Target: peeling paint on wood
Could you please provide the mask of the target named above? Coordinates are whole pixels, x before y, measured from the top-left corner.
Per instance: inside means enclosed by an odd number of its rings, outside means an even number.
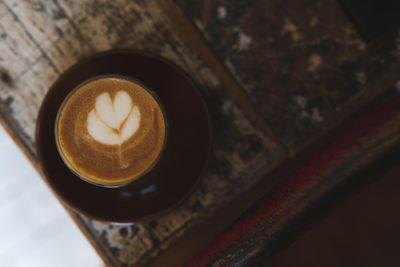
[[[245,1],[228,2],[224,0],[208,1],[195,1],[175,0],[187,16],[201,32],[220,61],[208,58],[202,43],[194,46],[187,36],[182,35],[178,21],[171,18],[165,1],[93,0],[75,1],[71,0],[31,1],[3,0],[0,4],[0,114],[15,130],[15,135],[34,153],[33,139],[37,114],[41,103],[49,87],[61,73],[81,58],[95,52],[115,48],[134,48],[149,51],[169,59],[184,69],[200,87],[212,115],[215,145],[210,166],[203,183],[184,205],[172,213],[156,221],[141,225],[114,225],[81,218],[92,237],[111,263],[126,265],[146,265],[166,250],[193,227],[200,224],[241,192],[250,188],[261,176],[261,170],[287,156],[279,143],[283,141],[290,150],[297,150],[311,140],[343,110],[354,110],[386,88],[399,72],[400,46],[399,36],[368,45],[361,40],[334,0],[278,1],[254,1],[251,6]],[[247,95],[253,101],[242,100]],[[248,118],[257,123],[256,128]]]
[[[201,89],[211,113],[213,122],[215,146],[209,169],[203,182],[185,204],[172,213],[156,221],[140,225],[115,225],[94,221],[80,216],[106,257],[111,257],[110,262],[128,265],[146,265],[167,249],[192,227],[199,224],[211,215],[239,193],[248,189],[261,177],[260,173],[269,163],[284,157],[284,151],[261,131],[252,125],[222,87],[220,80],[196,52],[186,45],[179,32],[155,0],[136,2],[126,0],[108,1],[87,0],[83,1],[57,0],[48,2],[5,0],[0,5],[0,98],[1,104],[0,115],[11,114],[12,118],[22,131],[23,141],[30,150],[34,151],[33,143],[36,119],[40,105],[49,87],[61,73],[81,58],[94,52],[114,48],[124,48],[128,47],[146,50],[172,60],[192,76]],[[245,50],[249,48],[251,39],[244,33],[238,32],[238,50]]]
[[[207,14],[215,14],[212,16],[206,15],[202,0],[193,1],[175,0],[204,35],[210,46],[222,61],[240,85],[248,94],[255,106],[270,126],[273,133],[292,151],[299,151],[335,119],[359,109],[361,103],[369,102],[378,92],[387,89],[389,85],[376,89],[376,85],[387,79],[381,73],[391,73],[391,83],[399,67],[399,41],[395,42],[393,37],[379,42],[387,46],[378,48],[373,44],[367,45],[359,36],[336,0],[283,1],[279,0],[265,1],[261,0],[251,1],[251,5],[244,1],[232,1],[228,2],[224,0],[208,1]],[[292,99],[299,94],[307,99],[308,105],[307,116]],[[246,49],[239,49],[237,29],[244,33],[251,42],[246,42]],[[386,60],[386,65],[380,62]],[[356,75],[361,72],[361,76]]]

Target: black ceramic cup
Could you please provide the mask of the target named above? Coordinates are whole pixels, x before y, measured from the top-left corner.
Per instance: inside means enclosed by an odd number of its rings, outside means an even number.
[[[108,51],[95,54],[80,61],[62,74],[49,90],[41,106],[36,128],[36,143],[39,162],[46,181],[52,189],[67,206],[80,213],[93,219],[111,222],[141,222],[151,220],[158,217],[175,208],[186,199],[198,184],[204,174],[210,157],[212,138],[210,118],[206,105],[198,89],[192,79],[174,64],[162,58],[139,51],[130,49]],[[163,106],[168,122],[168,139],[163,152],[154,166],[140,178],[126,185],[114,188],[100,187],[87,182],[81,179],[66,166],[57,150],[54,130],[57,112],[62,103],[71,91],[83,82],[102,75],[119,75],[132,78],[149,86],[156,94]]]

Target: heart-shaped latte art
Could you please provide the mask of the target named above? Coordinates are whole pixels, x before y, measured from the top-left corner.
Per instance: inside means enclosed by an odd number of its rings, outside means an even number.
[[[111,98],[109,93],[101,93],[96,99],[95,106],[89,113],[87,120],[87,128],[90,135],[92,137],[99,142],[109,145],[120,145],[134,134],[137,130],[139,128],[141,115],[139,110],[136,106],[132,106],[132,100],[129,94],[124,91],[118,91],[115,95],[113,101]]]

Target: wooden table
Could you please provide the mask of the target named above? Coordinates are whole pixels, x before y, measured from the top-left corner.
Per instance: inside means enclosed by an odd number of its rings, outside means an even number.
[[[0,117],[2,123],[33,164],[37,166],[34,139],[36,119],[41,102],[50,86],[60,74],[81,58],[96,52],[116,48],[136,48],[160,55],[178,64],[192,77],[201,89],[212,117],[214,130],[214,148],[211,162],[204,181],[190,198],[176,211],[158,220],[145,224],[117,225],[94,221],[70,211],[72,217],[106,263],[111,266],[136,265],[174,266],[188,261],[259,198],[268,192],[281,177],[269,174],[290,159],[295,159],[319,138],[338,125],[352,114],[384,93],[398,80],[400,71],[400,33],[391,33],[377,41],[367,44],[359,36],[335,0],[280,1],[276,0],[267,1],[255,0],[250,2],[218,0],[213,1],[155,0],[140,1],[120,0],[83,0],[30,1],[2,0],[0,4]]]

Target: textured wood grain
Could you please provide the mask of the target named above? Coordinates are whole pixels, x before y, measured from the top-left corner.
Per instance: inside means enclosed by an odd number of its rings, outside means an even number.
[[[261,199],[238,220],[234,223],[187,266],[264,266],[265,262],[299,235],[312,225],[313,221],[349,196],[354,194],[366,185],[380,178],[389,170],[398,166],[398,159],[400,155],[400,93],[391,92],[369,106],[331,133],[330,137],[308,154],[303,156],[289,172],[270,193]]]
[[[305,0],[307,1],[255,0],[250,4],[246,1],[198,1],[175,0],[201,32],[212,48],[243,89],[247,92],[255,106],[270,126],[273,133],[293,151],[299,151],[325,128],[330,127],[334,121],[344,117],[372,99],[396,80],[399,67],[395,35],[389,40],[378,40],[379,47],[374,44],[368,44],[361,40],[336,0]],[[390,73],[391,78],[382,74]],[[382,85],[387,78],[390,82]]]
[[[203,182],[195,193],[181,208],[157,221],[141,225],[116,225],[93,221],[80,216],[86,231],[101,249],[103,257],[107,257],[109,264],[145,265],[163,252],[194,226],[199,224],[238,194],[246,190],[260,178],[260,174],[270,163],[279,160],[285,155],[284,151],[246,118],[221,85],[220,79],[195,51],[187,45],[174,24],[156,1],[139,1],[135,2],[126,0],[110,1],[27,1],[5,0],[0,3],[0,88],[1,114],[8,124],[15,124],[14,128],[23,143],[34,156],[34,138],[35,124],[40,104],[49,87],[59,75],[80,58],[93,52],[119,47],[129,47],[151,51],[171,60],[180,66],[192,76],[201,88],[213,120],[215,146],[209,169]]]
[[[279,143],[283,142],[290,151],[297,151],[337,120],[369,101],[396,79],[400,69],[400,35],[372,44],[365,44],[358,36],[335,1],[308,0],[304,1],[251,1],[251,5],[246,1],[175,1],[188,16],[184,17],[170,0],[128,1],[85,0],[81,1],[66,0],[36,1],[0,0],[0,111],[1,119],[35,160],[34,134],[37,115],[41,102],[49,87],[60,74],[79,59],[96,51],[130,47],[149,51],[169,59],[183,68],[198,84],[205,98],[213,120],[215,146],[210,166],[203,183],[189,200],[175,212],[159,220],[144,225],[115,225],[98,222],[74,215],[109,265],[146,265],[165,251],[193,227],[200,224],[236,196],[256,183],[265,172],[287,155]],[[218,57],[213,55],[199,33],[201,34]],[[190,25],[189,17],[198,31]]]

